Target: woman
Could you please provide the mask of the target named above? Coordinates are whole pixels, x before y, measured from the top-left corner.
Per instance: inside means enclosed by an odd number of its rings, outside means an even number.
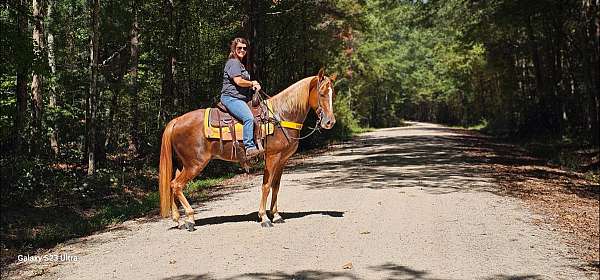
[[[243,62],[248,50],[248,41],[243,38],[235,38],[230,45],[230,53],[224,68],[223,77],[223,85],[220,100],[232,115],[243,123],[243,143],[246,149],[246,158],[254,157],[260,153],[254,142],[254,122],[252,113],[246,102],[251,100],[253,91],[260,90],[261,86],[257,81],[251,80],[248,72],[245,68]]]

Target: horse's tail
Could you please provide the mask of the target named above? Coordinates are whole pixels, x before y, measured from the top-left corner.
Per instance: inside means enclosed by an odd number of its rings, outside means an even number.
[[[171,135],[175,124],[175,120],[171,120],[167,125],[163,133],[162,140],[160,157],[159,170],[159,185],[160,207],[160,213],[162,217],[168,217],[170,213],[171,209],[171,200],[172,192],[170,186],[173,174],[172,151]]]

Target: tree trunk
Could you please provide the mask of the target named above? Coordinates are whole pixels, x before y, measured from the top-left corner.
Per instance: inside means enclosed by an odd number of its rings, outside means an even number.
[[[48,58],[48,62],[50,69],[52,77],[56,77],[56,68],[54,48],[54,37],[51,28],[47,28]],[[58,137],[59,132],[56,124],[56,120],[53,120],[53,124],[52,129],[50,136],[50,145],[53,152],[56,157],[60,154],[60,147]],[[50,93],[49,106],[50,110],[55,109],[57,105],[56,84],[55,82],[50,84]],[[47,10],[47,18],[52,20],[52,13],[54,4],[54,0],[49,0]]]
[[[165,122],[167,118],[171,114],[173,109],[174,83],[174,65],[176,64],[176,60],[173,49],[174,42],[173,35],[173,15],[174,5],[173,0],[164,0],[164,17],[167,20],[165,30],[165,45],[163,50],[165,57],[163,68],[163,78],[161,90],[161,106],[159,114],[159,126],[162,126],[161,122]]]
[[[533,27],[531,21],[531,16],[528,16],[527,21],[527,30],[528,42],[535,72],[534,75],[535,77],[536,91],[535,91],[539,102],[536,109],[537,110],[536,119],[532,122],[536,122],[545,121],[542,124],[542,129],[547,130],[550,128],[545,115],[547,98],[545,94],[545,87],[543,71],[543,67],[537,43],[533,32],[534,32]]]
[[[39,154],[40,150],[40,140],[42,136],[42,129],[43,99],[42,97],[43,81],[42,71],[44,63],[42,61],[46,59],[44,55],[45,49],[46,48],[43,28],[44,12],[42,0],[33,0],[33,16],[34,24],[32,37],[34,44],[34,63],[31,90],[32,117],[33,123],[32,148],[35,154]]]
[[[589,126],[591,130],[592,138],[592,143],[597,146],[599,143],[600,126],[599,125],[600,99],[599,100],[600,84],[600,18],[598,18],[598,0],[588,0],[586,12],[587,12],[588,26],[588,32],[589,52],[589,62],[590,64],[585,71],[586,80],[586,85],[588,93],[589,102],[588,103],[590,115],[589,118]]]
[[[90,15],[91,20],[90,24],[91,29],[90,48],[90,87],[88,92],[86,114],[87,141],[87,148],[88,166],[87,175],[94,175],[96,168],[95,152],[96,150],[96,122],[97,94],[98,64],[99,36],[99,11],[100,7],[99,0],[91,0]]]
[[[108,111],[108,118],[107,123],[112,124],[114,123],[115,116],[118,106],[118,96],[121,90],[121,84],[122,80],[120,78],[115,81],[111,83],[111,88],[113,93]],[[111,125],[107,127],[105,139],[104,146],[108,148],[113,146],[114,137],[115,131],[119,131],[115,125]]]
[[[175,15],[174,16],[175,19],[173,43],[170,51],[172,59],[172,83],[173,87],[172,91],[173,105],[173,109],[172,113],[177,113],[183,111],[180,107],[181,105],[181,100],[179,84],[179,76],[181,73],[178,74],[179,67],[178,66],[179,52],[181,35],[183,27],[183,22],[184,18],[182,15],[183,10],[187,9],[187,0],[181,0],[179,3],[178,9],[174,11]]]
[[[25,135],[25,112],[27,112],[27,102],[28,98],[27,89],[27,74],[28,70],[23,65],[17,65],[16,88],[16,102],[17,108],[15,114],[15,123],[14,130],[15,144],[17,152],[23,151],[23,143],[26,138]],[[24,11],[26,11],[26,0],[20,0],[19,3],[20,7],[18,11],[17,27],[19,36],[26,34],[28,22],[27,17]]]
[[[302,70],[303,76],[301,77],[306,77],[309,75],[308,72],[308,62],[307,53],[309,49],[309,45],[307,41],[308,33],[307,21],[308,21],[306,14],[306,10],[307,6],[304,0],[301,4],[302,28],[302,39],[300,43],[301,45],[302,43]]]
[[[259,38],[258,40],[259,26],[259,0],[249,0],[248,14],[249,20],[249,26],[248,30],[249,34],[248,38],[250,42],[248,57],[248,63],[250,75],[252,80],[260,80],[261,76],[260,69]]]
[[[138,98],[138,91],[139,87],[138,78],[139,45],[139,30],[137,12],[137,4],[135,0],[133,5],[134,13],[134,19],[131,27],[130,34],[131,66],[129,70],[129,75],[130,113],[129,124],[128,145],[129,143],[128,150],[129,154],[133,156],[137,156],[139,151],[139,140],[138,125],[139,121]]]

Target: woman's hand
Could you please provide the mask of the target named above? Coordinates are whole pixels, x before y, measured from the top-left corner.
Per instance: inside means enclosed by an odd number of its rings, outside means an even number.
[[[260,86],[259,82],[255,81],[252,81],[252,89],[255,91],[259,91],[261,90],[261,86]]]

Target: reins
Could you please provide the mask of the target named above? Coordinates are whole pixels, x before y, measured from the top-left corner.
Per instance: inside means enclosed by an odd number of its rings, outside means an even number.
[[[262,89],[258,93],[258,97],[260,102],[265,105],[268,111],[274,116],[273,121],[282,131],[289,143],[290,139],[295,140],[301,140],[305,139],[309,137],[317,131],[320,131],[320,126],[322,121],[323,111],[320,102],[319,98],[317,98],[317,109],[315,110],[317,114],[317,119],[314,127],[312,127],[310,133],[302,137],[294,137],[290,136],[281,124],[282,120],[283,121],[279,115],[272,111],[270,107],[266,105],[266,101],[261,94],[261,93],[268,98],[273,98]],[[320,88],[320,82],[317,78],[317,94],[319,94]]]

